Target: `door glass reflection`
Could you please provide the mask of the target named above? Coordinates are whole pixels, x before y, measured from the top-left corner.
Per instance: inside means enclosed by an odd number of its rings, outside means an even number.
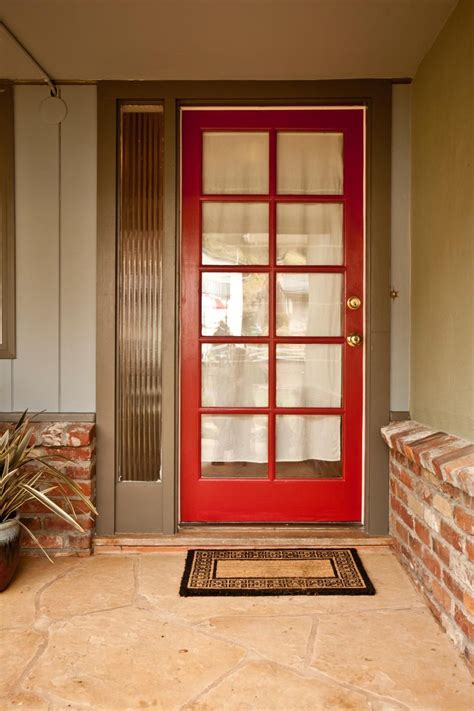
[[[249,203],[207,202],[203,204],[202,223],[202,263],[215,265],[262,264],[268,264],[268,231],[269,209],[267,203]]]
[[[342,313],[343,275],[330,273],[278,273],[277,278],[276,303],[277,309],[277,336],[285,336],[333,337],[342,335]]]
[[[341,362],[342,346],[337,344],[298,344],[278,344],[276,348],[277,368],[277,407],[341,407]]]
[[[266,407],[268,403],[268,346],[263,344],[227,343],[202,344],[201,357],[201,367],[202,407]]]
[[[288,265],[338,265],[343,263],[343,236],[342,221],[343,209],[341,204],[331,203],[279,203],[277,207],[277,263]]]
[[[255,478],[266,478],[268,469],[268,419],[266,415],[201,415],[201,478],[236,478],[240,479]]]
[[[202,276],[202,301],[201,305],[202,319],[202,334],[209,336],[266,336],[268,332],[268,274],[253,272],[249,273],[237,272],[205,272]]]

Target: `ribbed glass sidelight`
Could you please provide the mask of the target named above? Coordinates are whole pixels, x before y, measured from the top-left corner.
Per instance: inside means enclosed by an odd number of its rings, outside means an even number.
[[[120,108],[120,216],[118,245],[117,342],[117,460],[119,481],[155,481],[160,479],[161,463],[161,308],[163,209],[162,171],[163,159],[163,115],[161,106],[126,105]]]

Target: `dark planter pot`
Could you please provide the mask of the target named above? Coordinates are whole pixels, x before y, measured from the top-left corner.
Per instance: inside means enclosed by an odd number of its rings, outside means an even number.
[[[17,513],[16,517],[0,524],[0,592],[6,588],[14,577],[19,562],[20,554],[20,540],[21,528],[19,522],[19,516]]]

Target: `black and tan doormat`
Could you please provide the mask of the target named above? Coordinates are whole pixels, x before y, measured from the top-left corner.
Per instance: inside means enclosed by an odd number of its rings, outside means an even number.
[[[287,549],[270,549],[189,550],[180,589],[180,596],[233,596],[326,595],[375,595],[375,590],[364,568],[356,550],[352,548],[315,548]]]

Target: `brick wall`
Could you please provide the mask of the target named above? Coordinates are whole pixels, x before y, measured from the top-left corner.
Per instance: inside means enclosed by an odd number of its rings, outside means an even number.
[[[462,439],[430,429],[412,421],[394,423],[382,429],[382,434],[390,449],[390,530],[393,537],[396,553],[426,597],[430,610],[474,669],[474,446]]]
[[[54,464],[75,480],[85,494],[95,500],[95,424],[76,422],[40,422],[33,424],[33,441],[43,452],[53,454],[58,453],[71,461],[62,463],[56,462]],[[94,530],[94,521],[87,516],[84,504],[75,494],[70,497],[78,516],[78,521],[84,529],[84,533],[77,531],[38,502],[31,501],[22,510],[22,520],[31,530],[50,555],[90,555],[92,548],[92,538]],[[23,553],[36,555],[41,552],[31,537],[24,532],[22,542]],[[0,436],[11,423],[0,423]],[[60,496],[55,497],[53,491],[50,496],[60,502]]]

